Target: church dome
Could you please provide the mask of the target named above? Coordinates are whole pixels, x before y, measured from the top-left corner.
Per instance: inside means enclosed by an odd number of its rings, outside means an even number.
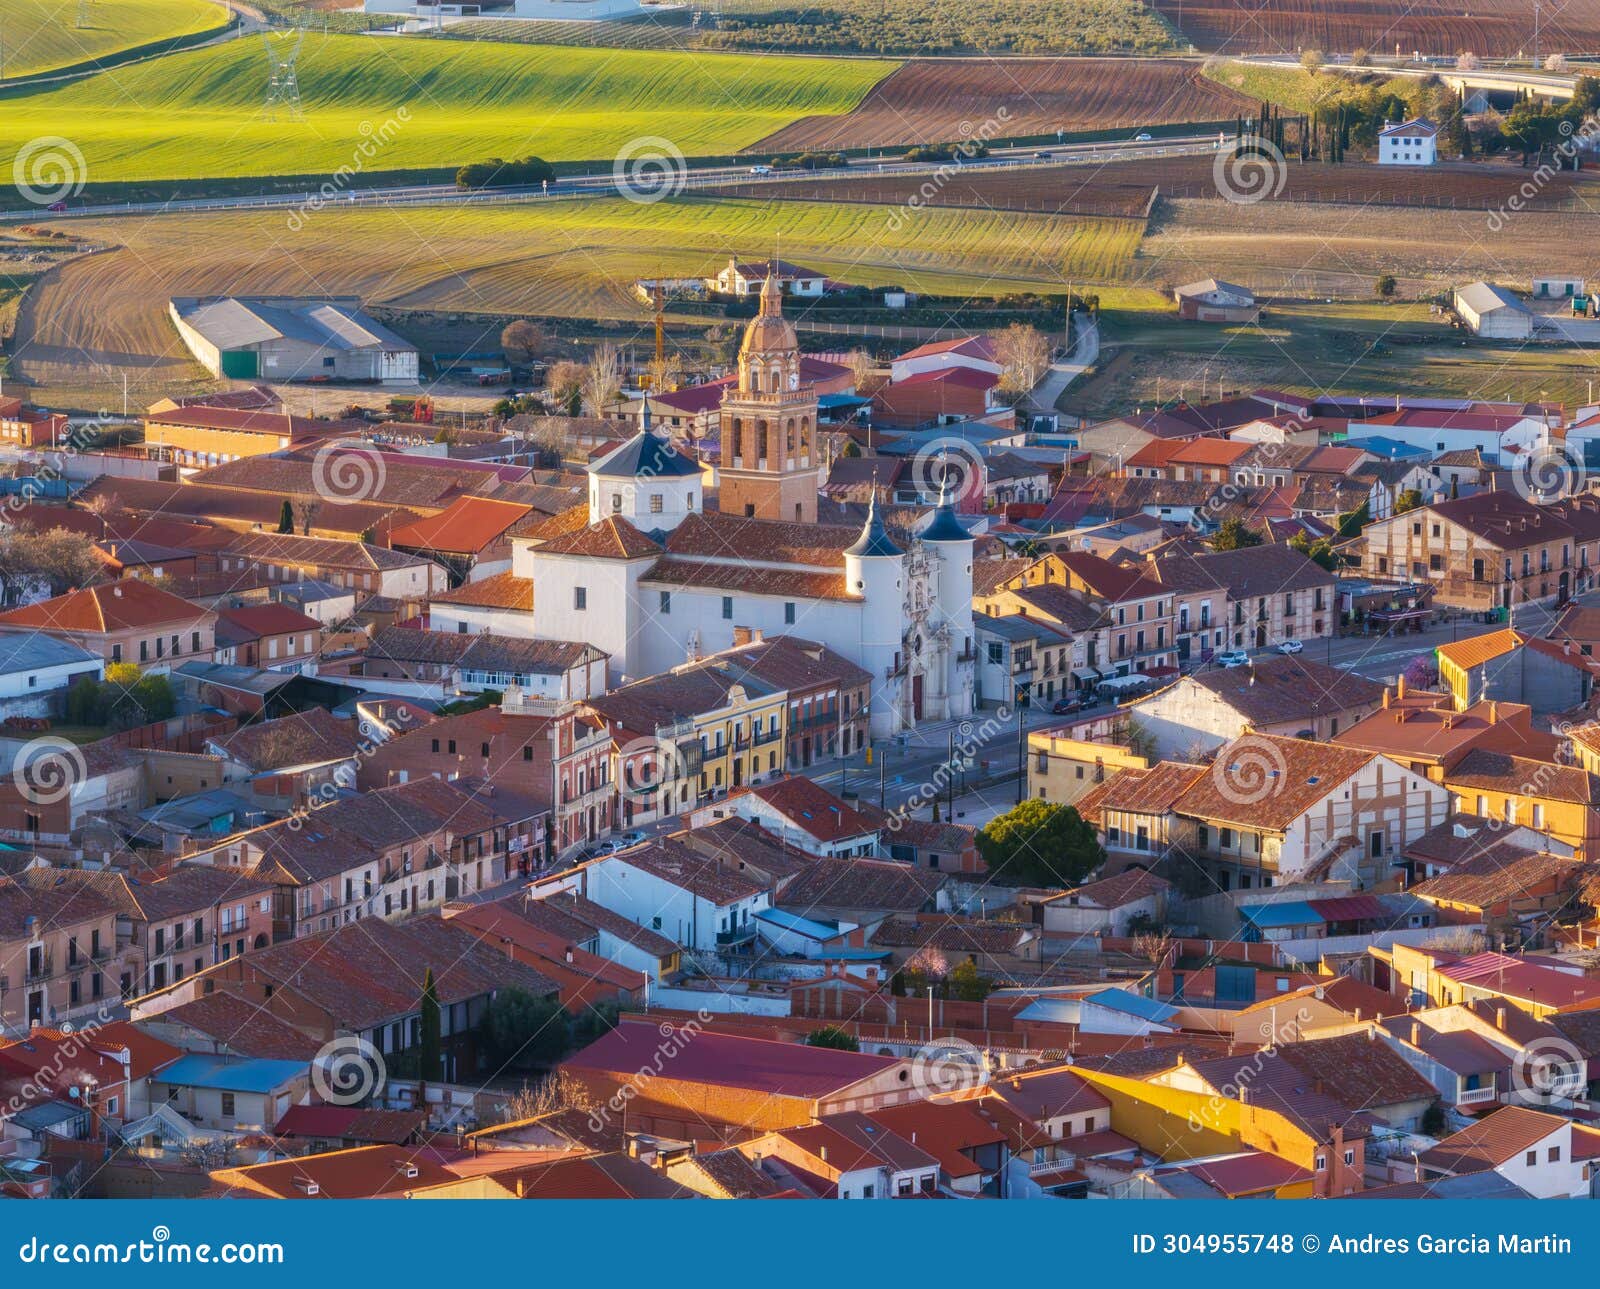
[[[747,325],[740,351],[741,359],[753,354],[768,354],[781,351],[798,349],[798,339],[794,327],[782,314],[782,290],[769,274],[760,293],[760,309],[758,315]]]

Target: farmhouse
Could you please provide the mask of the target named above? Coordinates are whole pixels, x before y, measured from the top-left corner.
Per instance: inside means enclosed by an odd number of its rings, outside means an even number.
[[[765,280],[773,280],[785,294],[803,297],[819,297],[825,292],[826,279],[821,272],[777,259],[746,263],[731,256],[727,265],[714,276],[705,280],[706,290],[746,298],[758,295]]]
[[[1378,163],[1385,165],[1434,165],[1437,160],[1437,143],[1438,127],[1425,119],[1418,118],[1407,121],[1391,123],[1378,133],[1379,150]]]
[[[1457,289],[1454,296],[1454,310],[1474,334],[1497,339],[1530,339],[1534,329],[1533,315],[1514,294],[1504,288],[1479,281]]]
[[[179,333],[198,361],[216,376],[250,380],[259,377],[282,381],[329,379],[411,385],[418,380],[419,362],[416,348],[362,312],[357,298],[229,297],[175,297],[168,310]]]
[[[1251,323],[1257,321],[1260,312],[1254,295],[1248,288],[1212,278],[1208,278],[1173,289],[1174,299],[1178,306],[1179,317],[1186,320],[1231,323]]]

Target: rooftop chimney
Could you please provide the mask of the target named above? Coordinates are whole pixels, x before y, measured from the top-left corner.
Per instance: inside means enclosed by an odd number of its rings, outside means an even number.
[[[1397,699],[1404,699],[1406,692],[1406,681],[1403,672],[1399,677],[1397,683]]]
[[[1421,1032],[1421,1026],[1419,1022],[1413,1021],[1411,1025],[1410,1041],[1413,1046],[1420,1046]]]
[[[1504,1031],[1506,1023],[1506,1010],[1503,1006],[1497,1008],[1495,1014],[1495,1023],[1497,1029]]]
[[[1388,710],[1391,698],[1391,692],[1388,686],[1385,686],[1383,691],[1382,700],[1382,710]]]

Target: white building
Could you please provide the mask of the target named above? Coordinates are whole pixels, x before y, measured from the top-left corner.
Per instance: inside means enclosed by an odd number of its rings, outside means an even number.
[[[1436,163],[1438,127],[1425,119],[1418,118],[1388,125],[1378,135],[1379,153],[1378,158],[1379,164],[1389,165],[1430,166]]]
[[[1542,448],[1549,440],[1549,428],[1541,416],[1509,412],[1411,407],[1372,418],[1362,424],[1377,434],[1424,449],[1434,454],[1478,450],[1486,464],[1508,466],[1521,454]]]
[[[434,628],[589,641],[609,654],[612,682],[644,678],[757,638],[789,634],[820,642],[872,673],[870,733],[884,738],[924,721],[966,716],[973,710],[974,668],[972,605],[973,538],[956,519],[953,499],[944,496],[931,521],[916,535],[891,536],[874,503],[861,529],[815,522],[818,470],[808,454],[816,404],[798,381],[798,343],[772,288],[763,293],[763,314],[751,322],[741,354],[735,417],[724,428],[724,457],[730,456],[730,434],[742,443],[737,493],[740,512],[703,510],[704,492],[699,471],[647,429],[591,469],[587,524],[561,523],[512,539],[512,571],[436,598],[431,609]],[[723,472],[720,501],[728,506],[733,481]]]
[[[998,377],[1002,371],[993,340],[987,336],[980,335],[922,345],[895,358],[891,364],[891,382],[898,384],[915,376],[961,369],[986,373]]]
[[[587,867],[587,895],[597,904],[689,948],[712,952],[753,940],[757,930],[755,915],[770,907],[769,891],[747,877],[674,841],[664,839],[646,843],[594,862]]]
[[[61,714],[61,703],[66,690],[81,676],[103,679],[105,664],[103,659],[71,642],[47,635],[20,633],[0,635],[0,716],[39,717]]]
[[[1470,330],[1479,336],[1504,339],[1530,339],[1534,331],[1533,313],[1512,293],[1505,288],[1479,281],[1457,289],[1454,294],[1454,309]]]

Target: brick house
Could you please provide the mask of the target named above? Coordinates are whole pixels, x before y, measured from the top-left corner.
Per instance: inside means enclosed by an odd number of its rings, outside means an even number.
[[[213,660],[217,615],[147,582],[131,578],[74,591],[0,614],[0,630],[42,632],[74,643],[111,663],[134,663],[154,671],[165,671],[174,663],[192,659]]]

